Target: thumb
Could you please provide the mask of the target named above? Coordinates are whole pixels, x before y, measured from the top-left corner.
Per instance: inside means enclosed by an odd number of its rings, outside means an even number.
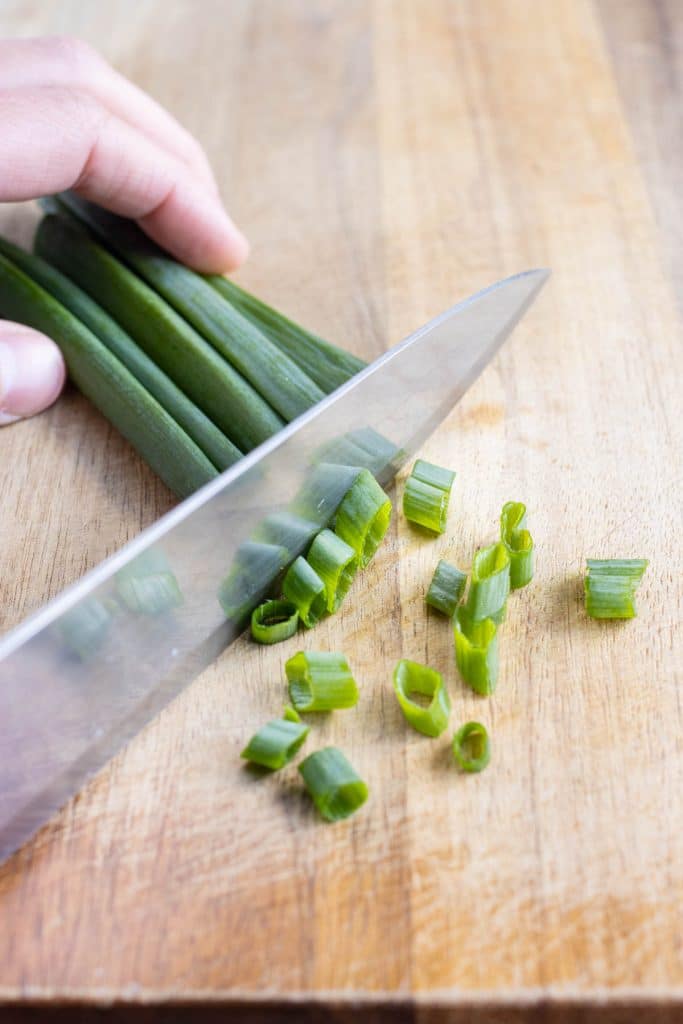
[[[29,327],[6,321],[0,321],[0,426],[31,416],[42,411],[55,401],[62,389],[65,378],[65,367],[61,352],[52,340]]]

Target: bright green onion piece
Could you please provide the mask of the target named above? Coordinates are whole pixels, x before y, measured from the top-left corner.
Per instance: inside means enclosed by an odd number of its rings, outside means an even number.
[[[240,757],[273,771],[280,769],[289,763],[304,743],[309,732],[309,727],[288,716],[286,708],[284,719],[270,721],[255,734],[241,753]]]
[[[283,717],[286,721],[295,722],[301,722],[301,718],[295,708],[290,705],[286,705],[284,709]]]
[[[480,621],[490,617],[497,624],[504,620],[506,603],[510,588],[510,556],[502,541],[479,550],[474,556],[469,589],[466,603],[467,611],[473,621]]]
[[[387,531],[391,516],[391,503],[388,497],[371,473],[364,468],[359,474],[338,507],[335,522],[335,533],[351,547],[358,555],[360,568],[365,568],[373,557]]]
[[[426,596],[426,603],[451,618],[461,598],[466,584],[467,575],[443,559],[438,563]]]
[[[589,616],[596,619],[630,619],[636,616],[635,595],[637,588],[648,565],[648,559],[609,559],[603,560],[587,559],[587,574],[584,582],[586,611]]]
[[[501,540],[508,552],[510,559],[510,586],[511,590],[519,589],[527,585],[532,579],[534,570],[534,544],[530,533],[526,528],[526,506],[519,502],[507,502],[503,507],[500,520],[501,532]]]
[[[297,632],[299,621],[299,612],[293,603],[283,600],[271,600],[261,604],[252,612],[251,621],[251,633],[254,640],[263,644],[273,644],[288,639]]]
[[[328,652],[299,652],[286,662],[285,670],[289,685],[290,701],[298,712],[324,711],[354,707],[358,701],[358,689],[347,662],[342,654]]]
[[[282,584],[284,598],[295,606],[302,622],[308,628],[314,626],[326,612],[326,589],[325,584],[318,574],[303,557],[299,556],[288,569]]]
[[[445,531],[446,525],[449,498],[448,493],[439,488],[410,476],[406,482],[403,495],[403,509],[404,515],[407,520],[436,534],[441,534]]]
[[[338,610],[351,585],[358,568],[358,559],[354,550],[331,530],[323,530],[315,538],[306,557],[307,562],[315,571],[325,584],[326,604],[327,611],[331,613]]]
[[[461,605],[457,608],[453,621],[456,663],[462,679],[476,692],[482,695],[491,695],[495,690],[498,677],[498,634],[496,622],[489,618],[478,621],[472,620],[465,607]]]
[[[469,773],[477,773],[486,768],[490,761],[491,754],[489,737],[486,729],[481,723],[470,721],[461,727],[454,735],[452,747],[454,758],[462,770]]]
[[[443,732],[448,723],[451,707],[450,699],[441,674],[426,666],[404,659],[396,665],[393,677],[394,688],[399,704],[408,723],[424,735],[431,737],[437,737]],[[429,705],[425,707],[410,698],[410,693],[418,693],[432,698]]]
[[[451,489],[456,476],[455,472],[449,470],[423,460],[417,459],[409,475],[413,478],[442,490],[450,494]]]
[[[299,766],[299,771],[318,811],[328,821],[332,822],[347,818],[364,804],[368,796],[368,788],[341,751],[334,747],[326,747],[308,756]]]

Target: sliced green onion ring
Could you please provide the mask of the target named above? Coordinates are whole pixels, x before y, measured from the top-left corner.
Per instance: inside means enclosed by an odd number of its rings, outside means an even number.
[[[282,586],[283,594],[286,600],[295,606],[304,625],[309,628],[315,625],[326,612],[326,588],[324,582],[317,573],[301,555],[292,564],[285,575]]]
[[[294,720],[285,708],[285,717],[282,719],[270,721],[255,734],[241,753],[240,757],[273,771],[280,769],[289,763],[304,743],[309,732],[309,727],[301,723],[300,719]]]
[[[450,698],[441,674],[427,666],[403,658],[396,666],[393,677],[394,688],[399,704],[408,723],[419,732],[430,737],[437,737],[444,731],[448,723],[451,707]],[[411,699],[410,693],[418,693],[432,698],[429,704],[426,708]]]
[[[315,538],[305,558],[325,584],[327,612],[333,613],[339,608],[350,587],[358,568],[358,559],[355,551],[331,530],[327,529],[320,532]]]
[[[426,603],[451,618],[452,617],[464,591],[467,579],[467,575],[442,558],[438,563],[426,596]]]
[[[456,476],[455,472],[428,462],[425,460],[417,459],[411,471],[411,477],[450,493],[454,481]]]
[[[327,821],[334,822],[348,817],[361,807],[368,798],[368,787],[355,770],[341,751],[334,747],[326,747],[311,754],[301,762],[298,769],[317,809]]]
[[[183,596],[175,577],[171,571],[135,577],[131,575],[121,578],[117,578],[116,585],[118,594],[126,607],[132,612],[142,614],[159,614],[180,606],[183,602]]]
[[[295,708],[290,705],[286,705],[284,709],[283,718],[288,721],[295,722],[301,722],[301,718]]]
[[[344,656],[338,653],[326,652],[302,652],[296,654],[286,662],[285,667],[291,703],[298,712],[308,712],[350,708],[357,704],[359,695],[357,686]]]
[[[299,613],[295,605],[289,601],[276,599],[265,602],[260,605],[252,612],[251,621],[251,633],[254,640],[263,644],[273,644],[288,639],[296,633],[299,623]]]
[[[253,608],[265,599],[267,595],[273,591],[275,582],[290,560],[286,549],[278,545],[246,541],[237,550],[229,573],[220,586],[218,598],[227,618],[241,624],[246,623]]]
[[[648,559],[587,559],[587,574],[584,582],[586,611],[589,616],[595,619],[630,619],[636,616],[635,595],[637,588],[648,565]]]
[[[112,616],[106,606],[95,598],[87,598],[62,615],[53,630],[67,649],[85,662],[99,649],[103,642],[112,620]]]
[[[372,475],[367,469],[363,469],[345,495],[337,510],[334,532],[358,554],[360,568],[365,568],[374,555],[387,531],[391,516],[391,501]]]
[[[465,724],[455,733],[452,745],[453,755],[460,768],[465,772],[476,773],[486,768],[490,761],[491,753],[489,735],[484,725],[474,721],[470,721]]]
[[[498,542],[476,552],[473,561],[470,583],[466,604],[468,614],[474,622],[489,618],[497,624],[503,621],[510,588],[510,556],[503,542]]]
[[[507,502],[503,507],[500,520],[501,534],[501,540],[508,552],[510,559],[510,586],[512,590],[519,589],[527,585],[532,580],[534,569],[534,544],[531,535],[526,527],[526,506],[519,502]]]
[[[496,623],[490,618],[475,622],[468,613],[466,607],[461,605],[456,610],[453,620],[456,664],[463,680],[476,692],[482,695],[491,695],[495,690],[498,677],[498,631]]]
[[[456,473],[422,460],[417,460],[405,484],[403,499],[403,511],[407,520],[436,534],[442,534],[445,530],[451,489]]]

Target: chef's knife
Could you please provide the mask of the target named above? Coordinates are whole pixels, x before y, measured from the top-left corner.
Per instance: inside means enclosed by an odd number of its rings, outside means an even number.
[[[171,512],[0,641],[0,860],[15,850],[166,703],[222,651],[240,631],[247,613],[287,561],[305,548],[309,533],[327,523],[354,470],[342,466],[364,462],[382,482],[390,478],[452,408],[492,357],[543,285],[548,272],[536,269],[507,279],[460,303],[426,325]]]

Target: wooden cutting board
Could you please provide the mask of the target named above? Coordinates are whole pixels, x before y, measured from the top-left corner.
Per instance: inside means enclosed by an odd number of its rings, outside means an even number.
[[[683,758],[681,549],[682,123],[683,20],[679,0],[504,0],[171,2],[21,3],[0,2],[2,33],[76,32],[175,112],[207,147],[230,209],[253,241],[252,259],[238,279],[321,333],[370,359],[455,300],[507,274],[532,266],[551,266],[553,279],[514,337],[424,449],[425,456],[459,471],[448,532],[436,542],[418,538],[397,513],[387,543],[340,613],[308,636],[267,651],[240,641],[174,702],[0,871],[0,1017],[5,1020],[69,1016],[114,1003],[113,1017],[176,1020],[497,1022],[683,1020]],[[0,431],[0,627],[7,629],[167,510],[173,499],[113,431],[73,392],[46,415]],[[333,741],[345,750],[372,787],[367,808],[345,824],[320,825],[301,794],[295,768],[256,783],[238,762],[245,737],[283,706],[283,660],[300,646],[346,651],[363,691],[359,707],[315,726],[309,748]],[[499,507],[509,498],[526,500],[539,557],[535,583],[513,599],[502,639],[502,674],[495,698],[478,699],[457,680],[448,625],[425,612],[423,595],[438,557],[466,566],[474,549],[494,538]],[[463,777],[450,764],[449,735],[432,742],[406,730],[390,690],[391,670],[404,655],[444,671],[454,701],[453,726],[474,717],[489,725],[493,762],[481,776]],[[588,622],[582,609],[581,574],[586,556],[649,556],[638,619],[625,625]],[[0,210],[0,231],[27,242],[37,214],[28,206]]]

